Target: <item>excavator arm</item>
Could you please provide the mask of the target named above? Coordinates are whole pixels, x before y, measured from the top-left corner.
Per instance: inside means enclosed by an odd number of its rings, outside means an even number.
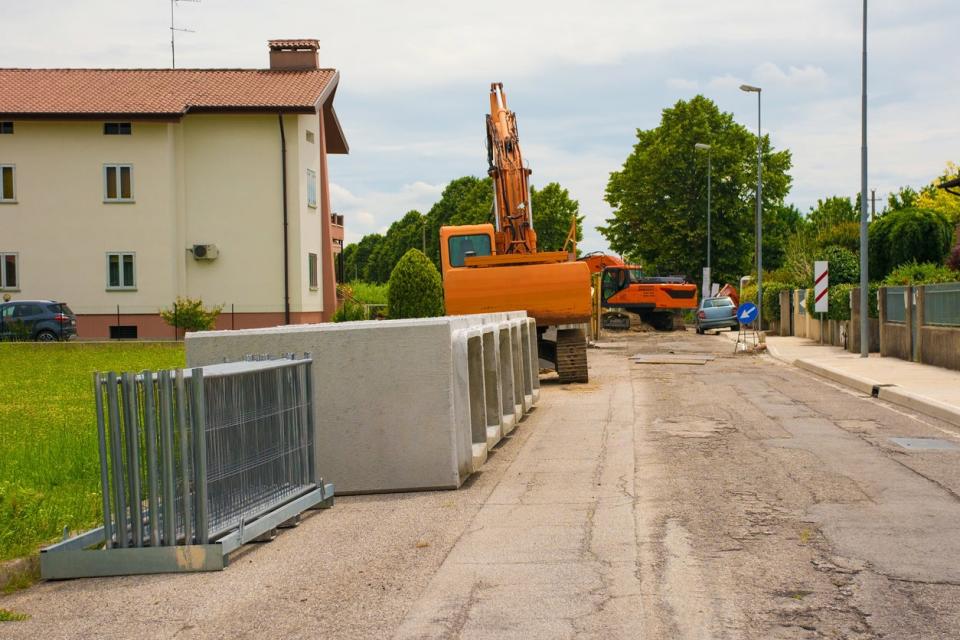
[[[500,255],[519,254],[533,254],[537,252],[537,239],[533,226],[529,192],[529,177],[532,171],[524,165],[520,146],[515,114],[508,109],[502,83],[492,83],[490,91],[490,114],[486,117],[487,131],[488,173],[494,182],[495,198],[496,231],[495,235],[496,253]]]

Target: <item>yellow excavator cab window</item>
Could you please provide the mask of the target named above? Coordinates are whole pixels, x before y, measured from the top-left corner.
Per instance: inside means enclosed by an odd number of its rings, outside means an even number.
[[[492,253],[490,237],[485,234],[453,236],[448,239],[449,257],[451,267],[463,267],[466,256],[490,256]]]

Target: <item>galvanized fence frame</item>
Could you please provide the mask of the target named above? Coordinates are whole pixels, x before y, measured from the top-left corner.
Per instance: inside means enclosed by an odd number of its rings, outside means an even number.
[[[42,550],[41,573],[46,578],[223,569],[229,552],[298,517],[305,509],[332,506],[334,488],[320,477],[316,464],[310,357],[240,362],[187,370],[94,375],[104,526]],[[98,551],[82,551],[93,545],[104,547]]]

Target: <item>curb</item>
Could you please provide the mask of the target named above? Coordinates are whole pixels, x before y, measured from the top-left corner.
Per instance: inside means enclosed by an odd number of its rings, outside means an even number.
[[[960,426],[960,408],[895,387],[881,387],[878,394],[880,399],[918,411],[947,422],[956,426]]]
[[[807,360],[797,359],[793,364],[799,368],[806,370],[844,385],[866,394],[872,396],[874,388],[884,383],[867,378],[850,375],[836,369],[811,362]]]
[[[879,382],[869,378],[851,375],[833,368],[811,362],[806,360],[798,359],[793,364],[798,367],[859,391],[863,393],[900,406],[925,414],[956,426],[960,426],[960,407],[938,401],[906,390],[897,386]]]

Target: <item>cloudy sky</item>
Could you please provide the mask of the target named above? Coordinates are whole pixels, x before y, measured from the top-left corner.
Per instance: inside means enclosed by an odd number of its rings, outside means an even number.
[[[777,147],[792,150],[794,186],[788,200],[805,210],[825,195],[850,195],[859,190],[861,2],[854,0],[635,0],[472,2],[444,1],[206,0],[177,3],[176,22],[196,32],[177,34],[177,67],[264,67],[267,62],[266,40],[284,37],[315,37],[321,41],[321,64],[342,71],[336,106],[351,147],[350,155],[331,158],[332,206],[346,215],[349,240],[383,229],[410,209],[428,210],[450,178],[485,174],[484,118],[490,81],[502,81],[519,123],[522,143],[537,186],[555,180],[569,189],[587,216],[585,249],[606,248],[594,227],[611,214],[602,196],[610,172],[620,167],[633,145],[635,129],[656,127],[662,108],[701,92],[753,130],[756,126],[756,100],[737,89],[743,81],[763,86],[763,127]],[[880,197],[902,185],[923,185],[941,173],[947,161],[960,159],[960,84],[954,59],[960,18],[954,2],[926,0],[870,0],[870,185]],[[6,10],[0,25],[0,67],[169,67],[170,0],[4,0]]]

